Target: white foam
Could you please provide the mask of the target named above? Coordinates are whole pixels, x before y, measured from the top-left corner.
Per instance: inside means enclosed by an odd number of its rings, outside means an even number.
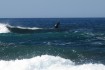
[[[0,33],[9,33],[11,31],[6,27],[8,26],[12,28],[16,27],[14,26],[12,26],[8,24],[0,23]],[[24,29],[28,29],[32,30],[43,29],[43,28],[34,27],[30,28],[32,27],[26,27],[16,26],[17,28]]]
[[[30,59],[16,60],[12,61],[14,60],[9,61],[5,61],[1,60],[0,63],[0,70],[105,70],[105,65],[101,64],[91,64],[93,63],[89,64],[75,65],[75,63],[70,60],[59,57],[52,56],[48,55],[44,55],[40,56],[34,57]]]
[[[29,28],[31,27],[22,27],[18,26],[18,28],[25,29],[32,29],[30,30],[42,29],[42,28],[35,27]]]
[[[10,32],[6,26],[8,25],[6,24],[4,24],[0,23],[0,33],[9,33]]]
[[[14,28],[26,29],[35,30],[39,29],[43,29],[44,28],[34,27],[27,27],[15,26],[17,27],[9,25],[8,24],[9,27]]]

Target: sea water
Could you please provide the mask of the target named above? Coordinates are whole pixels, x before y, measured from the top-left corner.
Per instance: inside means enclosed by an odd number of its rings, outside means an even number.
[[[105,18],[1,18],[0,21],[0,70],[105,70]],[[23,29],[36,30],[32,33],[17,33],[17,31],[12,32],[12,31],[7,28],[7,26],[15,27],[21,29],[19,30]],[[60,25],[58,29],[54,29],[54,26],[59,20],[60,24]],[[36,31],[39,29],[41,29],[41,31]],[[49,29],[53,29],[54,30],[49,30]]]

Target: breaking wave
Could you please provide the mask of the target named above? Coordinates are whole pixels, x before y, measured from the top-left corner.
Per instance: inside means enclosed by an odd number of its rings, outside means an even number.
[[[15,26],[7,25],[8,27],[13,28],[25,29],[34,30],[38,29],[42,29],[43,28],[34,27],[30,28],[32,27],[27,27]]]
[[[72,60],[62,58],[57,56],[43,55],[41,56],[39,56],[28,59],[16,60],[7,61],[1,60],[0,63],[0,70],[105,70],[105,65],[101,64],[95,64],[89,63],[91,64],[86,64],[76,65],[75,62],[70,61]]]
[[[7,27],[6,28],[7,24],[1,24],[0,22],[0,33],[9,33],[10,32],[8,28]]]
[[[4,24],[0,23],[0,33],[7,33],[11,32],[18,33],[25,33],[23,32],[28,33],[26,32],[30,33],[35,31],[36,30],[42,29],[43,28],[34,27],[30,28],[32,27],[26,27],[16,26],[12,26],[8,24]]]

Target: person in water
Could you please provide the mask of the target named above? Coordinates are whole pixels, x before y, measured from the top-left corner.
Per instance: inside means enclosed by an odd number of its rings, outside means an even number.
[[[60,22],[57,22],[54,27],[57,28],[59,28]]]

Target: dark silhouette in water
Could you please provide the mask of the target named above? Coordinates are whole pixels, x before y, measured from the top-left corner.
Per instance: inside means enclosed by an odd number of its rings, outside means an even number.
[[[60,22],[58,22],[55,24],[55,28],[59,28]]]

